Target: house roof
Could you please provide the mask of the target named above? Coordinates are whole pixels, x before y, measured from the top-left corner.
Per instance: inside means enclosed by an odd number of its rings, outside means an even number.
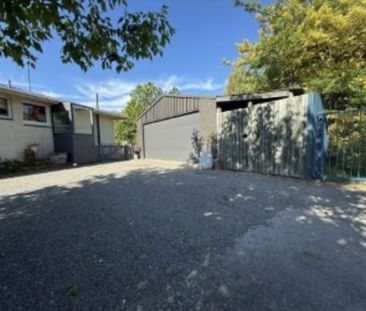
[[[0,84],[0,91],[5,94],[12,95],[16,95],[43,101],[43,102],[51,104],[54,104],[62,102],[62,100],[52,97],[44,95],[39,93],[28,91],[26,91],[22,89],[13,87],[9,87],[9,86],[4,84]]]
[[[38,100],[42,101],[43,103],[54,104],[68,102],[70,101],[54,97],[44,95],[40,93],[29,91],[24,90],[19,88],[12,87],[8,87],[10,86],[4,84],[0,84],[0,92],[6,95],[14,95],[26,97],[31,99]],[[109,111],[104,110],[100,109],[96,109],[92,107],[88,107],[88,108],[92,108],[95,114],[101,115],[115,119],[123,119],[123,115],[120,113]]]

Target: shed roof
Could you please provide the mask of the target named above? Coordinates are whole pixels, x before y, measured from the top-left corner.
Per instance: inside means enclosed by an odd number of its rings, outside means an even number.
[[[304,90],[301,88],[285,88],[281,89],[266,91],[233,95],[223,96],[217,96],[215,100],[219,103],[245,101],[254,101],[252,102],[260,101],[276,99],[285,98],[296,95],[300,95],[304,93]]]
[[[171,98],[188,98],[207,99],[215,99],[215,97],[211,96],[193,95],[174,94],[163,94],[142,112],[139,116],[137,120],[141,119],[145,114],[157,104],[164,98],[170,97]]]

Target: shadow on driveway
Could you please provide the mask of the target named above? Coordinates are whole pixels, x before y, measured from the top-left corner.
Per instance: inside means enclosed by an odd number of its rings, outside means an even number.
[[[365,192],[289,179],[231,172],[201,172],[186,170],[151,170],[138,169],[121,176],[112,174],[94,177],[70,186],[45,188],[32,192],[0,197],[0,298],[1,310],[31,309],[36,310],[200,310],[366,310],[366,199]]]

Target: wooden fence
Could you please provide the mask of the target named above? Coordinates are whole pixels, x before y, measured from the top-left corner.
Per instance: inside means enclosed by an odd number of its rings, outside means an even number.
[[[254,105],[249,104],[247,108],[238,109],[226,111],[219,111],[217,115],[218,133],[218,151],[219,157],[222,167],[228,169],[249,171],[268,174],[303,177],[304,173],[304,161],[306,150],[306,135],[305,135],[307,115],[307,107],[308,103],[306,95]]]

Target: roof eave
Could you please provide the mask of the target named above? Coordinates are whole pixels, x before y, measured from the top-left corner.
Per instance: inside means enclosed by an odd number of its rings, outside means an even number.
[[[45,103],[54,104],[58,103],[63,102],[63,100],[55,98],[54,98],[40,94],[38,94],[14,88],[7,87],[3,86],[0,86],[0,91],[6,95],[13,96],[18,96],[25,97],[36,100],[40,100]]]
[[[123,114],[113,112],[100,110],[96,109],[93,109],[94,113],[97,115],[105,116],[111,118],[112,118],[116,120],[121,120],[126,118],[122,115]]]
[[[303,93],[303,89],[301,88],[292,88],[288,89],[283,89],[270,91],[266,91],[254,93],[241,94],[224,96],[217,96],[215,100],[219,103],[227,102],[242,101],[250,101],[272,99],[289,97],[295,94],[302,93]]]

